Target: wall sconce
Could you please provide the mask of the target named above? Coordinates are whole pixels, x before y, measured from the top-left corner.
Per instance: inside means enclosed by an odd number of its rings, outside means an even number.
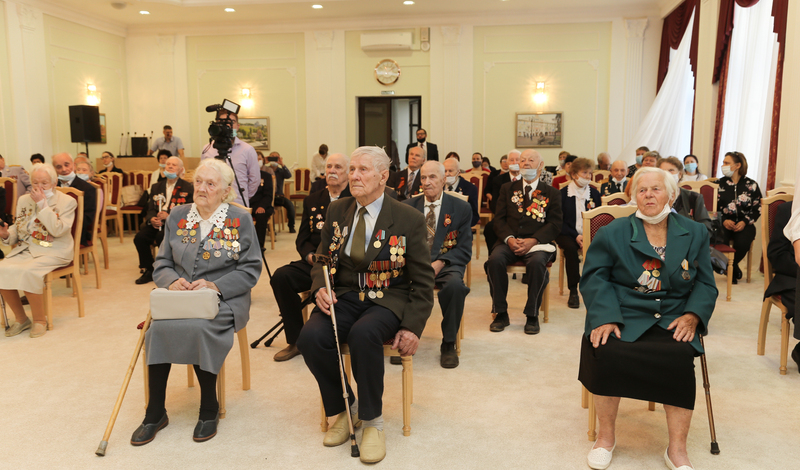
[[[86,102],[88,105],[95,106],[99,105],[101,101],[101,94],[97,90],[96,86],[93,84],[86,84]]]
[[[545,89],[545,82],[536,82],[536,91],[533,97],[534,102],[537,104],[543,104],[547,102],[547,95]]]
[[[241,91],[242,101],[241,105],[246,108],[250,108],[253,106],[253,102],[250,88],[242,88]]]

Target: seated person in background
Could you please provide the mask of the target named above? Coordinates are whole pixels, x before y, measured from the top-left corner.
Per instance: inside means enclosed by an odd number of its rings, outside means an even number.
[[[143,270],[142,275],[134,283],[139,284],[145,284],[153,281],[153,265],[154,261],[150,246],[156,245],[160,246],[165,234],[164,225],[171,211],[177,206],[193,203],[193,185],[181,178],[185,172],[182,160],[178,157],[170,157],[167,161],[165,171],[166,178],[153,187],[148,199],[145,221],[135,237],[134,242],[139,258],[139,268]],[[182,240],[186,243],[193,242],[202,238],[202,234],[198,234],[195,230],[179,227],[178,233],[183,234]]]
[[[288,360],[300,354],[296,344],[303,324],[302,311],[303,305],[298,294],[310,290],[312,282],[311,270],[314,263],[313,256],[317,249],[329,206],[332,202],[351,195],[348,186],[348,171],[349,159],[341,154],[331,154],[326,161],[326,177],[327,187],[312,193],[303,199],[303,212],[296,241],[296,248],[301,260],[294,261],[277,269],[271,278],[270,283],[283,321],[287,347],[275,354],[274,360],[280,362]],[[307,300],[306,304],[314,301],[313,296]]]
[[[549,277],[546,265],[555,258],[555,248],[552,244],[561,231],[562,221],[561,194],[557,189],[539,182],[539,173],[544,165],[539,152],[528,149],[520,155],[521,179],[503,185],[497,203],[497,212],[492,225],[498,239],[484,267],[487,274],[495,317],[490,326],[490,331],[499,332],[509,325],[507,294],[508,288],[507,265],[523,260],[526,266],[527,288],[527,300],[523,312],[527,318],[524,330],[526,334],[539,334],[538,314],[542,299],[543,290],[547,288]]]
[[[564,169],[565,173],[563,175],[553,178],[552,185],[555,189],[560,190],[560,188],[563,183],[571,181],[571,171],[570,167],[572,162],[578,158],[578,157],[574,155],[570,155],[566,157],[564,164]]]
[[[31,156],[30,159],[31,164],[41,163],[45,163],[45,158],[42,154],[36,153]]]
[[[170,151],[165,149],[158,150],[157,156],[158,164],[159,168],[153,171],[150,180],[150,188],[145,188],[148,192],[152,192],[153,187],[159,182],[166,179],[165,171],[167,159],[173,156]]]
[[[273,179],[271,174],[264,170],[262,164],[263,154],[259,159],[261,177],[261,181],[260,185],[253,196],[249,199],[249,206],[252,210],[252,214],[255,221],[255,228],[261,251],[264,251],[267,231],[270,217],[274,214],[273,199]]]
[[[565,172],[565,163],[566,157],[570,155],[570,152],[566,151],[561,151],[558,155],[558,159],[559,163],[557,167],[555,168],[556,174],[556,176],[560,176],[561,172]]]
[[[741,152],[729,152],[725,155],[721,171],[725,177],[719,179],[718,202],[717,207],[720,212],[723,225],[723,231],[727,239],[732,241],[735,252],[733,261],[734,265],[733,283],[737,284],[742,275],[739,263],[747,254],[756,234],[756,224],[761,214],[761,192],[757,183],[746,176],[748,167],[746,157]]]
[[[698,161],[696,156],[691,154],[685,156],[683,160],[684,168],[684,173],[681,182],[686,182],[703,181],[709,178],[707,176],[699,172],[698,167]]]
[[[492,174],[493,174],[497,175],[498,171],[495,167],[491,166],[490,159],[484,155],[481,160],[482,162],[482,169],[485,171],[489,171],[491,175]]]
[[[0,238],[5,245],[17,245],[0,264],[0,294],[15,316],[16,322],[5,332],[5,336],[14,336],[31,328],[30,337],[35,338],[46,334],[46,320],[43,295],[45,275],[58,268],[69,265],[74,259],[74,242],[71,232],[78,203],[71,197],[54,189],[59,179],[52,165],[35,164],[32,169],[31,192],[18,199],[15,223],[11,226],[3,222],[0,228]],[[27,317],[18,290],[23,291],[31,307],[33,322]]]
[[[570,184],[560,190],[561,202],[561,207],[563,214],[563,221],[561,232],[556,238],[557,245],[564,250],[564,259],[569,290],[568,307],[576,309],[580,307],[580,299],[578,293],[578,287],[580,280],[580,257],[582,256],[583,242],[583,220],[582,213],[600,206],[601,202],[600,194],[590,183],[593,169],[591,160],[584,158],[577,158],[569,165],[570,171]]]
[[[435,276],[435,284],[441,287],[438,295],[443,317],[441,325],[443,338],[440,348],[441,355],[440,364],[442,368],[456,368],[460,363],[455,347],[466,298],[470,291],[463,280],[466,267],[472,256],[472,210],[467,202],[444,192],[444,165],[438,162],[431,161],[424,164],[421,170],[423,196],[410,199],[403,202],[414,207],[424,215],[428,229],[427,240]],[[449,157],[445,162],[455,160]]]
[[[600,170],[610,171],[611,167],[611,161],[610,156],[607,152],[603,152],[597,155],[597,169]]]
[[[83,209],[84,207],[83,220],[83,225],[80,242],[82,246],[87,246],[91,243],[94,232],[94,221],[98,205],[96,189],[82,179],[77,177],[71,155],[68,153],[59,153],[52,157],[52,165],[55,169],[58,175],[58,186],[65,187],[70,187],[80,190],[84,192]]]
[[[643,156],[641,167],[651,167],[655,168],[658,161],[661,157],[657,151],[646,151]],[[636,197],[631,195],[631,187],[630,185],[626,187],[625,194],[630,197],[633,203],[636,199]],[[633,178],[629,173],[628,178]],[[637,162],[638,160],[638,149],[637,151]]]
[[[292,178],[292,171],[287,168],[283,162],[282,158],[278,152],[271,152],[267,159],[265,171],[272,172],[276,177],[275,199],[273,202],[273,207],[283,206],[287,213],[287,222],[290,233],[296,233],[295,226],[295,222],[296,214],[294,204],[284,192],[284,180]]]
[[[796,310],[797,306],[796,300],[797,296],[798,266],[794,247],[784,233],[792,214],[792,202],[780,204],[776,212],[773,231],[767,249],[767,255],[772,267],[774,276],[764,294],[764,299],[774,295],[780,295],[782,304],[787,308],[788,312],[786,316],[794,321],[795,325],[794,332],[794,339],[800,339],[800,332],[797,326]],[[791,357],[797,364],[800,372],[800,343],[797,343],[791,353]]]
[[[482,167],[482,159],[483,157],[481,153],[477,152],[472,155],[471,159],[471,163],[472,167],[469,171],[484,171]]]
[[[635,164],[629,166],[627,176],[629,179],[632,178],[636,171],[643,166],[643,160],[645,153],[650,152],[649,148],[645,146],[640,146],[642,147],[637,148],[635,152],[636,156],[636,160]]]
[[[30,177],[26,170],[22,166],[8,167],[2,155],[0,155],[0,176],[15,178],[17,181],[17,197],[18,199],[29,192],[31,186]]]
[[[613,163],[611,167],[611,172],[609,180],[601,185],[601,189],[600,192],[601,196],[608,196],[615,193],[624,192],[628,182],[628,179],[626,175],[628,170],[625,161],[619,160]]]
[[[391,174],[385,185],[392,188],[397,192],[399,202],[409,198],[417,194],[421,193],[421,186],[419,174],[419,170],[425,161],[421,147],[409,147],[407,156],[408,164],[407,168],[399,172]]]
[[[489,201],[491,213],[496,213],[497,202],[501,187],[506,183],[518,180],[521,178],[520,173],[520,150],[513,149],[507,153],[507,157],[508,167],[509,171],[503,174],[499,174],[492,179],[490,175],[490,182],[491,189],[487,197]]]
[[[446,156],[445,159],[453,158],[460,162],[460,156],[455,152],[450,151]]]
[[[124,176],[125,174],[123,170],[115,166],[115,159],[114,154],[108,151],[104,151],[102,154],[102,161],[104,168],[98,173],[114,172],[118,173]]]
[[[702,225],[671,213],[671,206],[678,194],[677,185],[668,173],[656,168],[641,168],[631,182],[639,210],[629,217],[617,219],[598,231],[588,249],[580,288],[587,310],[584,333],[582,337],[579,380],[593,394],[599,422],[597,440],[587,458],[590,468],[604,469],[610,464],[615,444],[615,422],[621,397],[662,403],[666,412],[669,442],[664,458],[669,468],[691,469],[686,446],[696,394],[694,358],[703,353],[698,334],[705,334],[718,295],[709,254],[709,236]]]
[[[709,233],[709,237],[713,237],[713,229],[711,220],[705,205],[704,199],[702,194],[679,187],[679,194],[671,208],[677,213],[704,225]],[[675,181],[677,185],[681,179],[683,171],[683,166],[679,159],[675,157],[670,157],[659,160],[657,167],[668,172]]]
[[[312,182],[325,179],[325,161],[328,155],[328,146],[325,144],[321,144],[319,148],[317,154],[313,155],[311,164],[311,168],[310,175]]]
[[[468,198],[468,202],[472,208],[471,223],[470,228],[479,222],[478,201],[478,190],[475,185],[461,177],[457,159],[447,157],[444,162],[444,169],[445,173],[444,188],[447,191],[451,191],[466,195]]]
[[[234,333],[245,327],[249,318],[251,290],[256,285],[262,269],[262,263],[250,214],[244,210],[229,204],[238,195],[233,188],[234,174],[228,165],[211,157],[201,162],[194,176],[195,203],[177,207],[163,224],[164,239],[155,262],[154,279],[158,287],[177,291],[211,289],[220,295],[219,311],[215,319],[181,319],[152,321],[145,337],[146,355],[149,379],[149,400],[143,422],[132,435],[130,443],[137,446],[149,443],[169,422],[165,407],[166,390],[171,364],[192,364],[200,386],[200,413],[193,435],[194,442],[204,442],[216,436],[219,419],[219,406],[216,394],[217,376],[234,342]],[[223,243],[233,239],[234,246]],[[232,226],[231,234],[223,233]]]

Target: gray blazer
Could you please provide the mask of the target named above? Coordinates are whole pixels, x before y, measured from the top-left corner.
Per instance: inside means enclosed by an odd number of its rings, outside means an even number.
[[[227,219],[239,220],[239,241],[241,248],[238,261],[227,257],[224,252],[220,258],[210,256],[208,260],[203,259],[203,239],[197,234],[197,243],[183,243],[183,237],[176,234],[179,222],[186,217],[193,205],[188,204],[175,207],[171,212],[164,227],[164,240],[161,245],[154,266],[153,278],[158,287],[168,288],[174,281],[183,278],[190,282],[199,279],[204,279],[215,283],[221,294],[221,311],[226,305],[232,310],[234,317],[234,330],[238,331],[245,326],[249,318],[251,291],[259,279],[262,267],[259,245],[250,214],[240,208],[230,205],[227,212]]]

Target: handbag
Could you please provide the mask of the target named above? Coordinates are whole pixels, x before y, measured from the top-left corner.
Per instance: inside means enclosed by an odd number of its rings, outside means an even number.
[[[187,319],[205,319],[210,320],[215,318],[219,311],[219,294],[212,289],[204,289],[188,291],[172,291],[165,288],[158,288],[151,291],[150,296],[151,319],[156,320]]]

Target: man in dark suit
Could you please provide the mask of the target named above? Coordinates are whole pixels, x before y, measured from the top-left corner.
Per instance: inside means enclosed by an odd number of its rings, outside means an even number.
[[[440,364],[443,368],[454,368],[458,366],[459,360],[455,346],[466,297],[471,290],[463,282],[465,270],[472,256],[471,208],[467,202],[444,192],[444,168],[440,162],[426,162],[421,169],[423,191],[423,195],[404,201],[421,212],[425,217],[428,228],[428,241],[436,285],[440,287],[438,298],[443,313],[442,328],[443,341],[440,349],[441,353]]]
[[[399,202],[416,195],[420,193],[421,189],[419,171],[425,160],[422,154],[422,149],[418,147],[410,147],[408,157],[408,167],[402,171],[391,174],[386,184],[397,192]]]
[[[385,437],[383,431],[382,405],[384,364],[383,344],[388,341],[404,356],[414,355],[433,305],[434,270],[431,266],[425,219],[419,211],[385,196],[384,188],[389,174],[390,157],[379,147],[360,147],[353,152],[349,166],[349,186],[354,197],[334,201],[329,208],[316,255],[322,255],[312,269],[312,294],[316,300],[316,307],[301,331],[298,346],[310,370],[318,382],[327,416],[338,415],[335,423],[327,432],[323,443],[329,447],[347,443],[349,434],[333,328],[330,313],[334,302],[339,337],[350,346],[354,378],[358,387],[358,401],[347,385],[353,422],[357,426],[365,420],[360,454],[362,462],[375,463],[385,458]],[[330,265],[334,290],[327,292],[322,262]]]
[[[459,161],[452,157],[445,160],[444,165],[445,176],[444,187],[446,191],[453,191],[464,195],[468,197],[468,202],[472,209],[471,222],[471,226],[475,225],[479,222],[478,199],[478,190],[476,186],[462,177],[460,175]]]
[[[255,228],[260,247],[262,251],[265,249],[266,233],[268,228],[270,217],[274,214],[273,199],[273,183],[272,174],[260,169],[261,181],[260,185],[253,196],[249,199],[249,207],[253,210],[252,214],[255,221]]]
[[[496,206],[501,187],[507,183],[520,180],[520,151],[516,150],[512,150],[507,154],[507,158],[509,171],[496,176],[491,180],[491,189],[487,196],[489,203],[489,207],[493,214],[496,214]],[[484,228],[484,237],[490,254],[497,241],[497,238],[494,229],[494,224],[493,220],[487,223]]]
[[[520,157],[520,163],[522,179],[502,186],[497,202],[497,210],[494,220],[494,230],[498,239],[485,265],[493,303],[494,319],[490,326],[491,331],[500,332],[509,324],[507,296],[508,284],[507,265],[522,260],[526,265],[526,273],[528,285],[528,297],[523,312],[528,318],[524,329],[526,334],[538,334],[540,330],[538,315],[543,293],[550,281],[546,265],[554,259],[555,247],[552,243],[561,231],[562,225],[561,193],[551,186],[543,184],[538,180],[545,165],[538,152],[530,149],[524,151]]]
[[[329,205],[335,200],[351,196],[348,187],[348,158],[341,154],[331,154],[326,160],[326,179],[327,187],[308,195],[303,201],[303,211],[296,241],[296,249],[300,256],[299,260],[290,263],[277,269],[270,280],[273,291],[283,322],[287,347],[275,354],[274,360],[278,362],[286,361],[300,354],[296,343],[303,325],[302,308],[314,300],[311,296],[305,304],[301,300],[299,294],[309,290],[312,284],[311,270],[314,263],[313,255],[317,250]]]
[[[611,172],[609,180],[601,185],[600,192],[601,196],[608,196],[615,193],[624,192],[628,182],[627,174],[628,170],[626,162],[619,160],[612,164],[610,172]]]
[[[416,147],[421,149],[423,160],[439,160],[438,148],[437,145],[426,141],[427,137],[427,133],[425,129],[420,128],[416,133],[417,138],[417,142],[408,144],[406,151],[406,163],[409,164],[409,153],[410,149]]]
[[[171,210],[176,206],[193,203],[193,184],[181,179],[184,173],[184,167],[181,158],[173,156],[168,159],[164,171],[166,178],[154,185],[148,199],[147,212],[144,223],[134,238],[134,242],[139,258],[139,267],[144,270],[142,274],[134,283],[139,284],[145,284],[153,281],[153,266],[154,260],[151,250],[151,245],[160,245],[164,236],[163,226]],[[194,231],[183,230],[186,243],[193,238],[201,240],[203,235]]]
[[[64,187],[71,187],[80,190],[84,192],[84,214],[83,227],[81,235],[81,245],[85,246],[91,242],[94,229],[94,221],[97,208],[97,197],[96,190],[93,186],[79,178],[76,177],[73,159],[69,153],[60,153],[52,156],[52,163],[58,174],[59,186]]]
[[[793,245],[784,234],[784,229],[788,224],[792,214],[792,202],[780,204],[776,212],[773,231],[767,249],[767,256],[772,266],[774,277],[765,292],[764,298],[774,295],[781,295],[781,301],[788,311],[787,318],[792,318],[795,323],[794,334],[794,339],[800,339],[800,332],[797,327],[796,306],[798,266]],[[800,371],[800,342],[794,348],[791,354],[792,359],[796,362]]]

